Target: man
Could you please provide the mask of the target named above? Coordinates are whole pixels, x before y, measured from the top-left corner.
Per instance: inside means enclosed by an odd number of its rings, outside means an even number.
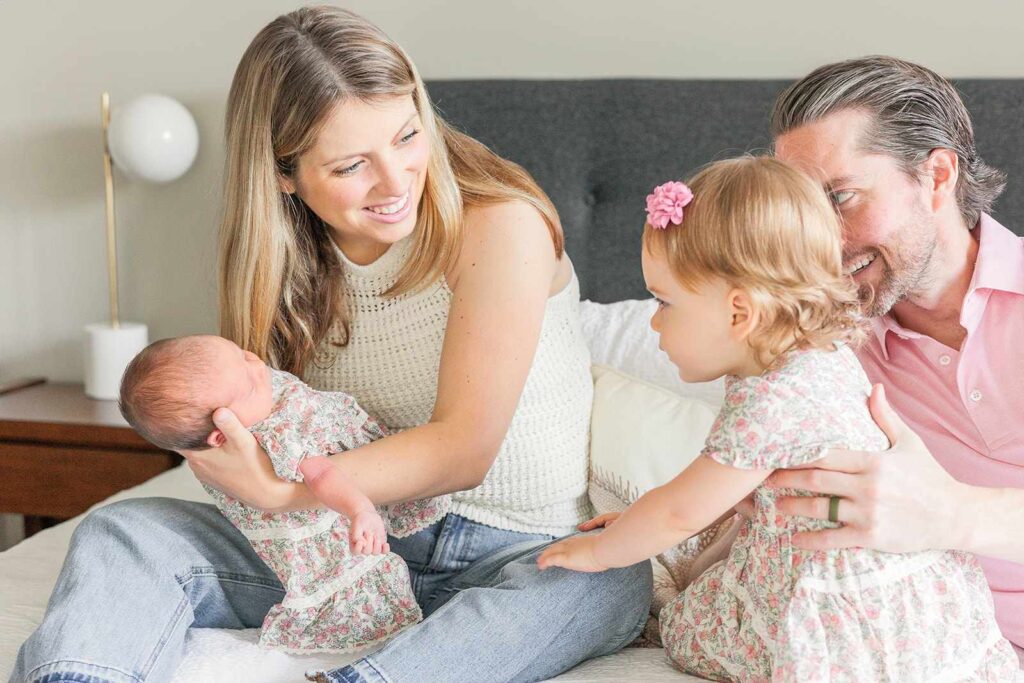
[[[887,551],[958,549],[978,554],[993,593],[997,617],[1004,635],[1019,649],[1024,646],[1024,242],[986,213],[1005,185],[1003,174],[983,163],[976,150],[969,114],[953,86],[930,70],[891,57],[869,57],[821,67],[780,94],[771,117],[776,154],[818,179],[832,199],[844,225],[844,265],[858,283],[872,329],[858,356],[876,387],[868,404],[894,446],[886,453],[834,452],[811,468],[779,472],[772,479],[777,485],[815,491],[820,497],[786,499],[779,504],[785,513],[827,519],[831,511],[843,527],[802,535],[794,541],[808,549],[862,546]]]

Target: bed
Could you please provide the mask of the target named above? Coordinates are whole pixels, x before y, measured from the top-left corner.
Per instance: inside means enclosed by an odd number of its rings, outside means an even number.
[[[527,168],[552,197],[563,219],[568,251],[579,274],[584,299],[606,303],[645,298],[638,249],[644,197],[654,184],[689,174],[702,163],[749,151],[765,150],[769,144],[766,123],[771,101],[785,83],[778,81],[589,80],[585,81],[444,81],[428,84],[434,101],[449,121]],[[9,677],[19,645],[39,623],[77,518],[40,533],[0,555],[0,678]],[[1024,80],[970,80],[958,83],[973,114],[980,152],[989,162],[1009,174],[1008,192],[997,203],[995,218],[1021,235],[1024,221]],[[176,682],[200,683],[226,680],[297,681],[306,669],[344,664],[340,657],[299,657],[257,649],[255,631],[193,630],[188,637],[186,658],[176,675]],[[631,360],[623,348],[638,341],[624,338],[643,304],[630,305],[627,316],[621,307],[604,307],[587,304],[591,346],[596,359],[632,371],[671,390],[680,388],[664,377],[664,367]],[[585,663],[556,679],[560,681],[696,681],[673,670],[659,648],[629,648],[617,654]],[[176,468],[105,502],[138,496],[166,496],[202,500],[207,498],[187,468]],[[700,400],[714,401],[715,387],[690,387],[685,389]]]
[[[49,593],[55,581],[72,532],[80,517],[41,532],[0,555],[0,679],[6,680],[10,676],[20,643],[32,632],[41,619]],[[291,683],[304,680],[303,671],[314,668],[333,668],[346,663],[345,655],[322,655],[298,656],[264,650],[256,646],[258,630],[192,629],[186,644],[186,655],[174,678],[175,683],[221,683],[232,680],[265,683]],[[619,654],[590,662],[559,679],[569,681],[608,681],[628,679],[650,681],[675,681],[698,680],[678,674],[668,663],[660,649],[632,648]],[[205,501],[209,498],[186,467],[177,467],[135,488],[116,494],[108,502],[142,496],[165,496]]]

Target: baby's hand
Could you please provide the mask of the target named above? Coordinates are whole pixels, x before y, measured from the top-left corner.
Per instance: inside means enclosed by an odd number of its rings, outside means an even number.
[[[621,516],[621,512],[609,512],[598,516],[592,519],[578,525],[579,531],[589,531],[598,528],[604,528],[610,526]]]
[[[566,538],[548,547],[538,558],[538,566],[542,570],[552,567],[559,567],[582,572],[600,572],[609,568],[596,561],[594,550],[598,535],[581,535]]]
[[[350,532],[350,541],[351,551],[355,554],[381,554],[390,552],[384,520],[373,507],[361,510],[351,517]]]

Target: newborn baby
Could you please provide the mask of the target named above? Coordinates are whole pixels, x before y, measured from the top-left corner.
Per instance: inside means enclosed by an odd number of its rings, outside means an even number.
[[[448,497],[385,506],[383,519],[371,501],[342,476],[331,477],[342,506],[339,513],[329,509],[314,509],[272,514],[251,507],[211,487],[205,487],[223,514],[246,536],[257,553],[278,575],[287,593],[282,601],[271,609],[263,622],[260,645],[294,652],[325,651],[349,652],[379,642],[422,618],[403,559],[388,552],[387,535],[407,536],[442,518],[447,511]],[[212,423],[213,410],[227,406],[253,435],[269,457],[277,475],[287,481],[303,481],[298,465],[308,456],[328,455],[355,448],[387,435],[387,429],[361,409],[352,397],[340,392],[317,392],[291,374],[271,369],[255,355],[219,336],[194,336],[159,341],[146,348],[129,365],[122,380],[120,406],[122,414],[138,433],[155,445],[170,450],[198,450],[223,445],[225,436]]]

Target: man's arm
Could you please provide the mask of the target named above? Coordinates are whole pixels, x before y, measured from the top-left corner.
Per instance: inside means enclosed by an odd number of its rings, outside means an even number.
[[[963,508],[959,533],[960,537],[955,547],[978,554],[1024,564],[1024,489],[975,487],[964,485],[965,491],[962,499],[958,506]]]
[[[920,438],[898,417],[886,401],[882,385],[875,385],[869,400],[870,412],[893,446],[885,454],[838,450],[804,468],[778,471],[769,479],[772,486],[807,490],[825,497],[787,497],[779,499],[778,509],[785,514],[827,519],[830,495],[840,496],[839,517],[842,528],[795,534],[793,543],[804,549],[863,547],[892,552],[906,552],[929,549],[956,549],[1024,564],[1024,489],[975,487],[957,481],[936,462]]]

